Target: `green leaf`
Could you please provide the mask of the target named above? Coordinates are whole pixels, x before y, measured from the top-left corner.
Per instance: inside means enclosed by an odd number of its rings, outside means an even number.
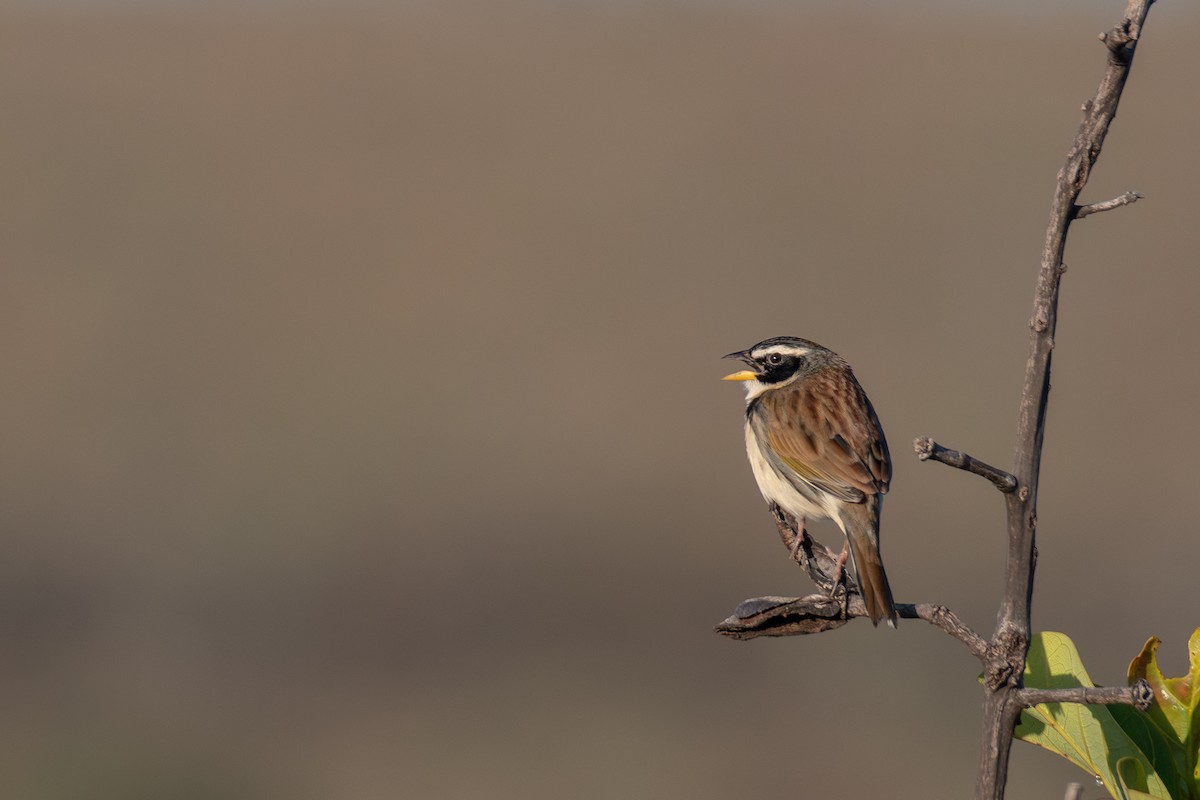
[[[1128,671],[1128,677],[1131,683],[1139,679],[1146,679],[1155,693],[1155,703],[1147,713],[1153,722],[1166,734],[1181,742],[1185,741],[1188,735],[1190,712],[1188,705],[1175,694],[1168,685],[1172,681],[1164,677],[1157,663],[1156,656],[1160,641],[1157,637],[1151,637],[1146,643],[1140,653],[1131,662]]]
[[[1051,703],[1038,705],[1023,712],[1015,733],[1018,738],[1049,750],[1066,758],[1100,780],[1113,796],[1122,800],[1143,800],[1147,797],[1162,800],[1171,800],[1171,795],[1150,759],[1118,723],[1107,706]],[[1044,632],[1034,635],[1028,652],[1024,683],[1026,687],[1055,689],[1093,686],[1071,639],[1062,633]]]
[[[1144,791],[1148,782],[1145,770],[1140,762],[1133,758],[1122,758],[1116,764],[1118,777],[1127,797],[1133,800],[1146,800],[1154,796]]]
[[[1129,705],[1111,705],[1108,709],[1117,723],[1152,763],[1155,771],[1169,789],[1171,797],[1181,799],[1197,797],[1188,776],[1187,760],[1183,745],[1166,733],[1153,722],[1149,713],[1144,713]]]
[[[1160,640],[1152,636],[1129,666],[1128,677],[1131,684],[1139,679],[1145,679],[1153,689],[1154,703],[1141,722],[1134,719],[1126,712],[1116,717],[1131,737],[1142,742],[1142,748],[1151,758],[1162,777],[1172,786],[1173,796],[1184,798],[1200,798],[1200,716],[1196,713],[1200,700],[1200,627],[1189,638],[1189,670],[1187,675],[1177,678],[1164,677],[1157,663],[1157,652]]]

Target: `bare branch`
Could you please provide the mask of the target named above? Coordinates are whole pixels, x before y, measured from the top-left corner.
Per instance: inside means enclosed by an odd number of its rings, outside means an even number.
[[[800,598],[766,597],[749,599],[741,603],[729,617],[716,626],[715,631],[732,639],[746,640],[764,636],[773,637],[813,634],[835,629],[845,625],[852,616],[866,616],[866,609],[861,597],[855,596],[849,604],[849,617],[844,603],[825,594],[815,594]]]
[[[1076,782],[1068,784],[1068,786],[1063,800],[1081,800],[1083,791],[1083,785]]]
[[[1142,711],[1148,710],[1153,701],[1153,691],[1147,681],[1139,679],[1132,687],[1074,687],[1055,689],[1040,689],[1022,688],[1014,692],[1014,700],[1024,708],[1049,703],[1070,703],[1100,705],[1132,705]]]
[[[729,617],[716,626],[715,631],[730,638],[744,640],[762,637],[778,637],[819,633],[841,627],[851,619],[858,617],[869,617],[862,597],[856,594],[850,597],[848,603],[825,594],[813,594],[801,598],[769,597],[753,598],[742,602]],[[962,642],[981,662],[986,658],[988,643],[966,625],[945,606],[932,604],[909,604],[897,603],[896,608],[900,618],[924,620]]]
[[[1093,214],[1118,208],[1133,203],[1140,199],[1144,199],[1144,195],[1135,191],[1129,191],[1115,198],[1102,202],[1080,206],[1075,205],[1074,219],[1081,219]]]
[[[1005,494],[1009,539],[1003,597],[984,672],[985,693],[981,758],[976,787],[976,800],[1001,800],[1004,796],[1013,732],[1021,707],[1013,693],[1019,692],[1031,635],[1031,611],[1036,555],[1037,494],[1050,387],[1051,358],[1054,347],[1063,259],[1069,227],[1078,214],[1077,200],[1098,158],[1124,88],[1151,0],[1128,0],[1123,20],[1100,37],[1108,49],[1107,65],[1094,98],[1085,103],[1079,129],[1058,175],[1043,245],[1032,316],[1029,348],[1012,468],[1021,490]]]
[[[831,550],[811,537],[790,514],[773,504],[771,508],[781,539],[796,561],[823,592],[799,598],[769,596],[744,600],[728,618],[716,626],[716,631],[730,638],[744,640],[766,636],[773,637],[814,634],[839,628],[855,617],[868,617],[867,611],[856,582],[850,574],[842,573],[843,583],[834,584],[837,558]],[[983,662],[988,652],[988,644],[945,606],[924,603],[920,604],[896,604],[898,615],[903,618],[924,620],[964,643],[973,654]]]
[[[930,604],[917,604],[912,606],[902,605],[897,608],[901,617],[907,617],[906,609],[913,608],[915,617],[932,624],[965,644],[968,648],[981,662],[985,660],[989,651],[988,642],[966,625],[951,611],[946,606]]]
[[[933,460],[978,475],[987,479],[1003,493],[1008,493],[1017,489],[1017,480],[1013,475],[985,463],[965,453],[943,447],[929,437],[920,437],[914,441],[914,448],[920,461]]]

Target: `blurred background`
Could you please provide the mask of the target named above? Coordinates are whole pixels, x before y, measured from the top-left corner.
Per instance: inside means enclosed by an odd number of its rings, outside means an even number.
[[[0,420],[0,795],[15,798],[619,798],[966,797],[973,789],[979,734],[978,665],[956,641],[916,621],[889,632],[861,623],[818,637],[731,643],[711,630],[745,597],[811,591],[782,548],[744,459],[741,388],[720,382],[723,354],[780,333],[811,337],[846,356],[871,395],[891,442],[896,474],[884,518],[884,551],[898,600],[945,602],[981,633],[992,630],[1003,575],[1004,504],[987,482],[911,455],[919,434],[1009,466],[1037,264],[1054,177],[1105,64],[1097,34],[1121,18],[1122,3],[815,3],[804,0],[464,0],[342,3],[96,2],[9,2],[0,7],[0,242]],[[1068,248],[1041,497],[1035,627],[1070,633],[1097,683],[1116,684],[1148,635],[1162,636],[1166,671],[1184,672],[1186,637],[1200,622],[1194,579],[1200,543],[1191,513],[1200,385],[1196,201],[1200,7],[1167,1],[1153,8],[1124,102],[1084,200],[1140,190],[1147,200],[1076,224]],[[1010,796],[1056,798],[1082,773],[1046,753],[1016,746]],[[813,532],[836,548],[840,534],[823,522]]]

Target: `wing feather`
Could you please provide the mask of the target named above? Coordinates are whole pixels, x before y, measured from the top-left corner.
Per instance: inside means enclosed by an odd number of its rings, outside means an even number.
[[[765,438],[780,465],[804,482],[848,502],[864,502],[867,496],[888,491],[891,475],[891,462],[885,437],[873,408],[850,369],[825,370],[776,390],[764,393],[759,399],[754,421],[758,433]],[[777,424],[765,425],[767,419],[774,419]]]

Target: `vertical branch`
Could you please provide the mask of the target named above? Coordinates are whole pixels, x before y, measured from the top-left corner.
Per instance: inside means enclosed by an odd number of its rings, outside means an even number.
[[[1067,235],[1073,221],[1130,204],[1142,197],[1136,192],[1081,207],[1077,202],[1097,160],[1127,79],[1141,31],[1152,0],[1128,0],[1123,21],[1099,37],[1108,49],[1106,70],[1095,96],[1084,104],[1082,121],[1056,182],[1041,258],[1030,325],[1029,353],[1021,398],[1012,473],[1005,472],[959,451],[947,449],[925,437],[913,443],[921,460],[934,460],[985,477],[1005,495],[1009,544],[1006,562],[1005,589],[991,641],[984,641],[944,608],[928,604],[900,605],[904,616],[925,619],[964,643],[984,664],[983,740],[975,795],[977,800],[1003,800],[1012,740],[1022,710],[1034,696],[1023,687],[1023,675],[1031,634],[1031,608],[1036,560],[1037,495],[1050,387],[1051,360],[1055,342],[1059,293]],[[774,507],[779,533],[794,558],[827,593],[803,598],[764,597],[747,600],[716,628],[719,633],[737,639],[818,633],[840,627],[851,617],[865,615],[865,607],[850,583],[841,603],[828,596],[835,587],[833,554],[809,538],[797,521]],[[1143,708],[1149,704],[1148,686],[1117,692],[1118,700]],[[1111,698],[1087,692],[1064,695],[1062,702],[1109,703]],[[1068,799],[1079,794],[1075,787],[1068,790]]]
[[[1029,356],[1020,407],[1013,471],[1019,489],[1006,495],[1009,542],[1005,579],[1005,590],[985,669],[985,696],[981,761],[976,790],[976,800],[998,800],[1003,797],[1014,728],[1021,712],[1012,692],[1020,688],[1031,631],[1030,611],[1036,556],[1037,492],[1050,383],[1051,359],[1055,336],[1060,281],[1065,268],[1063,258],[1069,226],[1080,210],[1076,202],[1097,159],[1126,82],[1143,23],[1153,0],[1129,0],[1123,21],[1100,37],[1108,49],[1108,65],[1095,97],[1084,104],[1081,124],[1057,180],[1041,257],[1031,327]]]

